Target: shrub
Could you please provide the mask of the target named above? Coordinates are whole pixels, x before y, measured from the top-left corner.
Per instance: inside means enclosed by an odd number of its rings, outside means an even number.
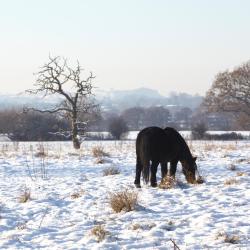
[[[120,169],[116,167],[109,167],[103,170],[103,176],[114,175],[120,174]]]
[[[139,223],[141,224],[137,223],[131,225],[133,226],[129,227],[133,230],[150,230],[156,226],[156,224],[152,222],[148,222],[144,223]]]
[[[54,114],[49,114],[33,112],[27,113],[19,113],[15,121],[14,128],[10,131],[11,133],[10,139],[17,141],[44,141],[61,140],[65,140],[65,137],[57,134],[61,129],[67,131],[69,130],[67,121],[60,118]]]
[[[216,239],[223,238],[223,241],[226,243],[237,244],[239,241],[239,236],[235,235],[230,235],[224,232],[219,232],[216,237]]]
[[[234,171],[236,170],[236,165],[232,164],[228,167],[229,170]]]
[[[81,190],[75,192],[70,195],[71,199],[76,199],[81,197],[84,193],[84,192],[81,188]]]
[[[226,185],[230,185],[237,184],[237,180],[234,178],[229,178],[231,179],[227,179],[224,183]]]
[[[207,128],[205,124],[206,123],[201,122],[199,123],[195,123],[197,124],[192,125],[191,131],[192,135],[192,138],[196,140],[196,139],[200,140],[198,139],[202,139],[204,138],[206,134]]]
[[[99,225],[95,226],[93,229],[92,227],[91,233],[94,237],[95,235],[96,240],[99,242],[103,241],[108,234],[109,234],[105,229],[103,225]]]
[[[194,183],[199,184],[203,184],[205,181],[204,177],[200,175],[196,178],[196,182]]]
[[[235,235],[225,235],[224,241],[227,243],[236,244],[237,244],[239,240],[239,236]]]
[[[247,174],[248,173],[242,172],[237,172],[237,176],[246,176]]]
[[[122,135],[123,134],[127,132],[128,132],[128,128],[127,123],[122,119],[124,118],[118,117],[112,117],[108,127],[108,130],[115,139],[120,140]]]
[[[21,194],[20,195],[18,199],[19,203],[25,203],[29,200],[31,199],[31,193],[30,189],[29,189],[25,187],[25,188]]]
[[[96,146],[92,148],[92,152],[94,157],[99,158],[107,156],[109,156],[109,154],[105,152],[102,146]]]
[[[127,212],[135,210],[135,207],[138,203],[138,193],[134,191],[130,191],[126,190],[124,191],[118,192],[111,194],[110,195],[110,204],[113,210],[117,213],[123,211]]]
[[[176,181],[173,177],[169,176],[165,176],[161,181],[159,185],[159,188],[165,189],[169,189],[174,187],[176,185]]]

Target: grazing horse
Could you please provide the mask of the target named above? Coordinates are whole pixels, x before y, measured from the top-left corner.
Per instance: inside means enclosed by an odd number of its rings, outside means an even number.
[[[195,174],[197,167],[195,162],[196,158],[192,156],[188,146],[185,141],[179,133],[174,129],[168,127],[164,129],[157,127],[147,127],[139,132],[136,141],[136,157],[137,155],[135,184],[139,189],[140,183],[141,171],[143,176],[143,180],[147,183],[149,182],[149,175],[150,177],[151,186],[153,187],[157,186],[156,174],[158,165],[161,164],[162,179],[167,175],[168,169],[167,163],[170,162],[170,176],[175,177],[177,163],[180,161],[182,165],[182,171],[186,178],[189,183],[195,183]]]

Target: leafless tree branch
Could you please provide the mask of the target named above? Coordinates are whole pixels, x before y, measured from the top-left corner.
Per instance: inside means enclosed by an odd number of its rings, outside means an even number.
[[[50,109],[43,110],[34,108],[27,108],[23,111],[27,112],[31,110],[43,113],[53,113],[64,112],[71,121],[72,131],[72,136],[73,144],[75,148],[80,148],[80,142],[79,144],[78,134],[84,131],[84,129],[79,127],[79,116],[83,117],[83,113],[84,114],[91,112],[91,110],[95,109],[97,105],[90,101],[90,97],[92,94],[92,87],[93,89],[92,80],[95,78],[91,71],[88,77],[84,78],[82,76],[83,70],[77,61],[77,65],[74,69],[68,65],[67,59],[59,57],[53,57],[49,56],[49,62],[44,64],[36,75],[37,75],[37,80],[35,84],[35,89],[30,89],[25,92],[32,94],[44,93],[44,96],[51,95],[60,95],[64,97],[64,101],[57,107]]]
[[[236,115],[237,117],[244,116],[244,121],[247,123],[243,125],[250,126],[250,61],[230,71],[225,71],[218,74],[215,79],[211,88],[207,93],[203,103],[203,107],[210,112],[229,112]]]

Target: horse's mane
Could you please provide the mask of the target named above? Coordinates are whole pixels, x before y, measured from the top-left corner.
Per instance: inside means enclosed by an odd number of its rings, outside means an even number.
[[[171,127],[166,127],[164,130],[167,132],[171,132],[175,134],[177,137],[178,141],[182,144],[183,148],[183,152],[181,153],[185,153],[183,154],[187,153],[191,156],[189,157],[192,157],[192,155],[188,146],[186,142],[179,132],[175,129]]]

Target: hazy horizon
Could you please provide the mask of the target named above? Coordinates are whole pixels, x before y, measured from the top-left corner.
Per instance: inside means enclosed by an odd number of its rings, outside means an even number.
[[[10,1],[1,1],[0,18],[0,29],[2,36],[0,50],[1,54],[0,67],[0,93],[16,94],[30,88],[36,82],[33,73],[38,71],[40,66],[48,61],[48,56],[62,56],[68,58],[70,63],[75,64],[77,59],[87,71],[92,71],[96,77],[93,85],[100,89],[126,90],[144,87],[158,90],[160,94],[165,95],[171,92],[181,92],[204,95],[211,85],[215,76],[218,72],[233,68],[250,59],[250,35],[248,31],[250,2],[245,0],[239,1],[204,1],[192,0],[188,1],[148,0],[127,1],[115,0],[83,0],[73,0],[35,1],[29,0],[21,1],[14,0]]]

